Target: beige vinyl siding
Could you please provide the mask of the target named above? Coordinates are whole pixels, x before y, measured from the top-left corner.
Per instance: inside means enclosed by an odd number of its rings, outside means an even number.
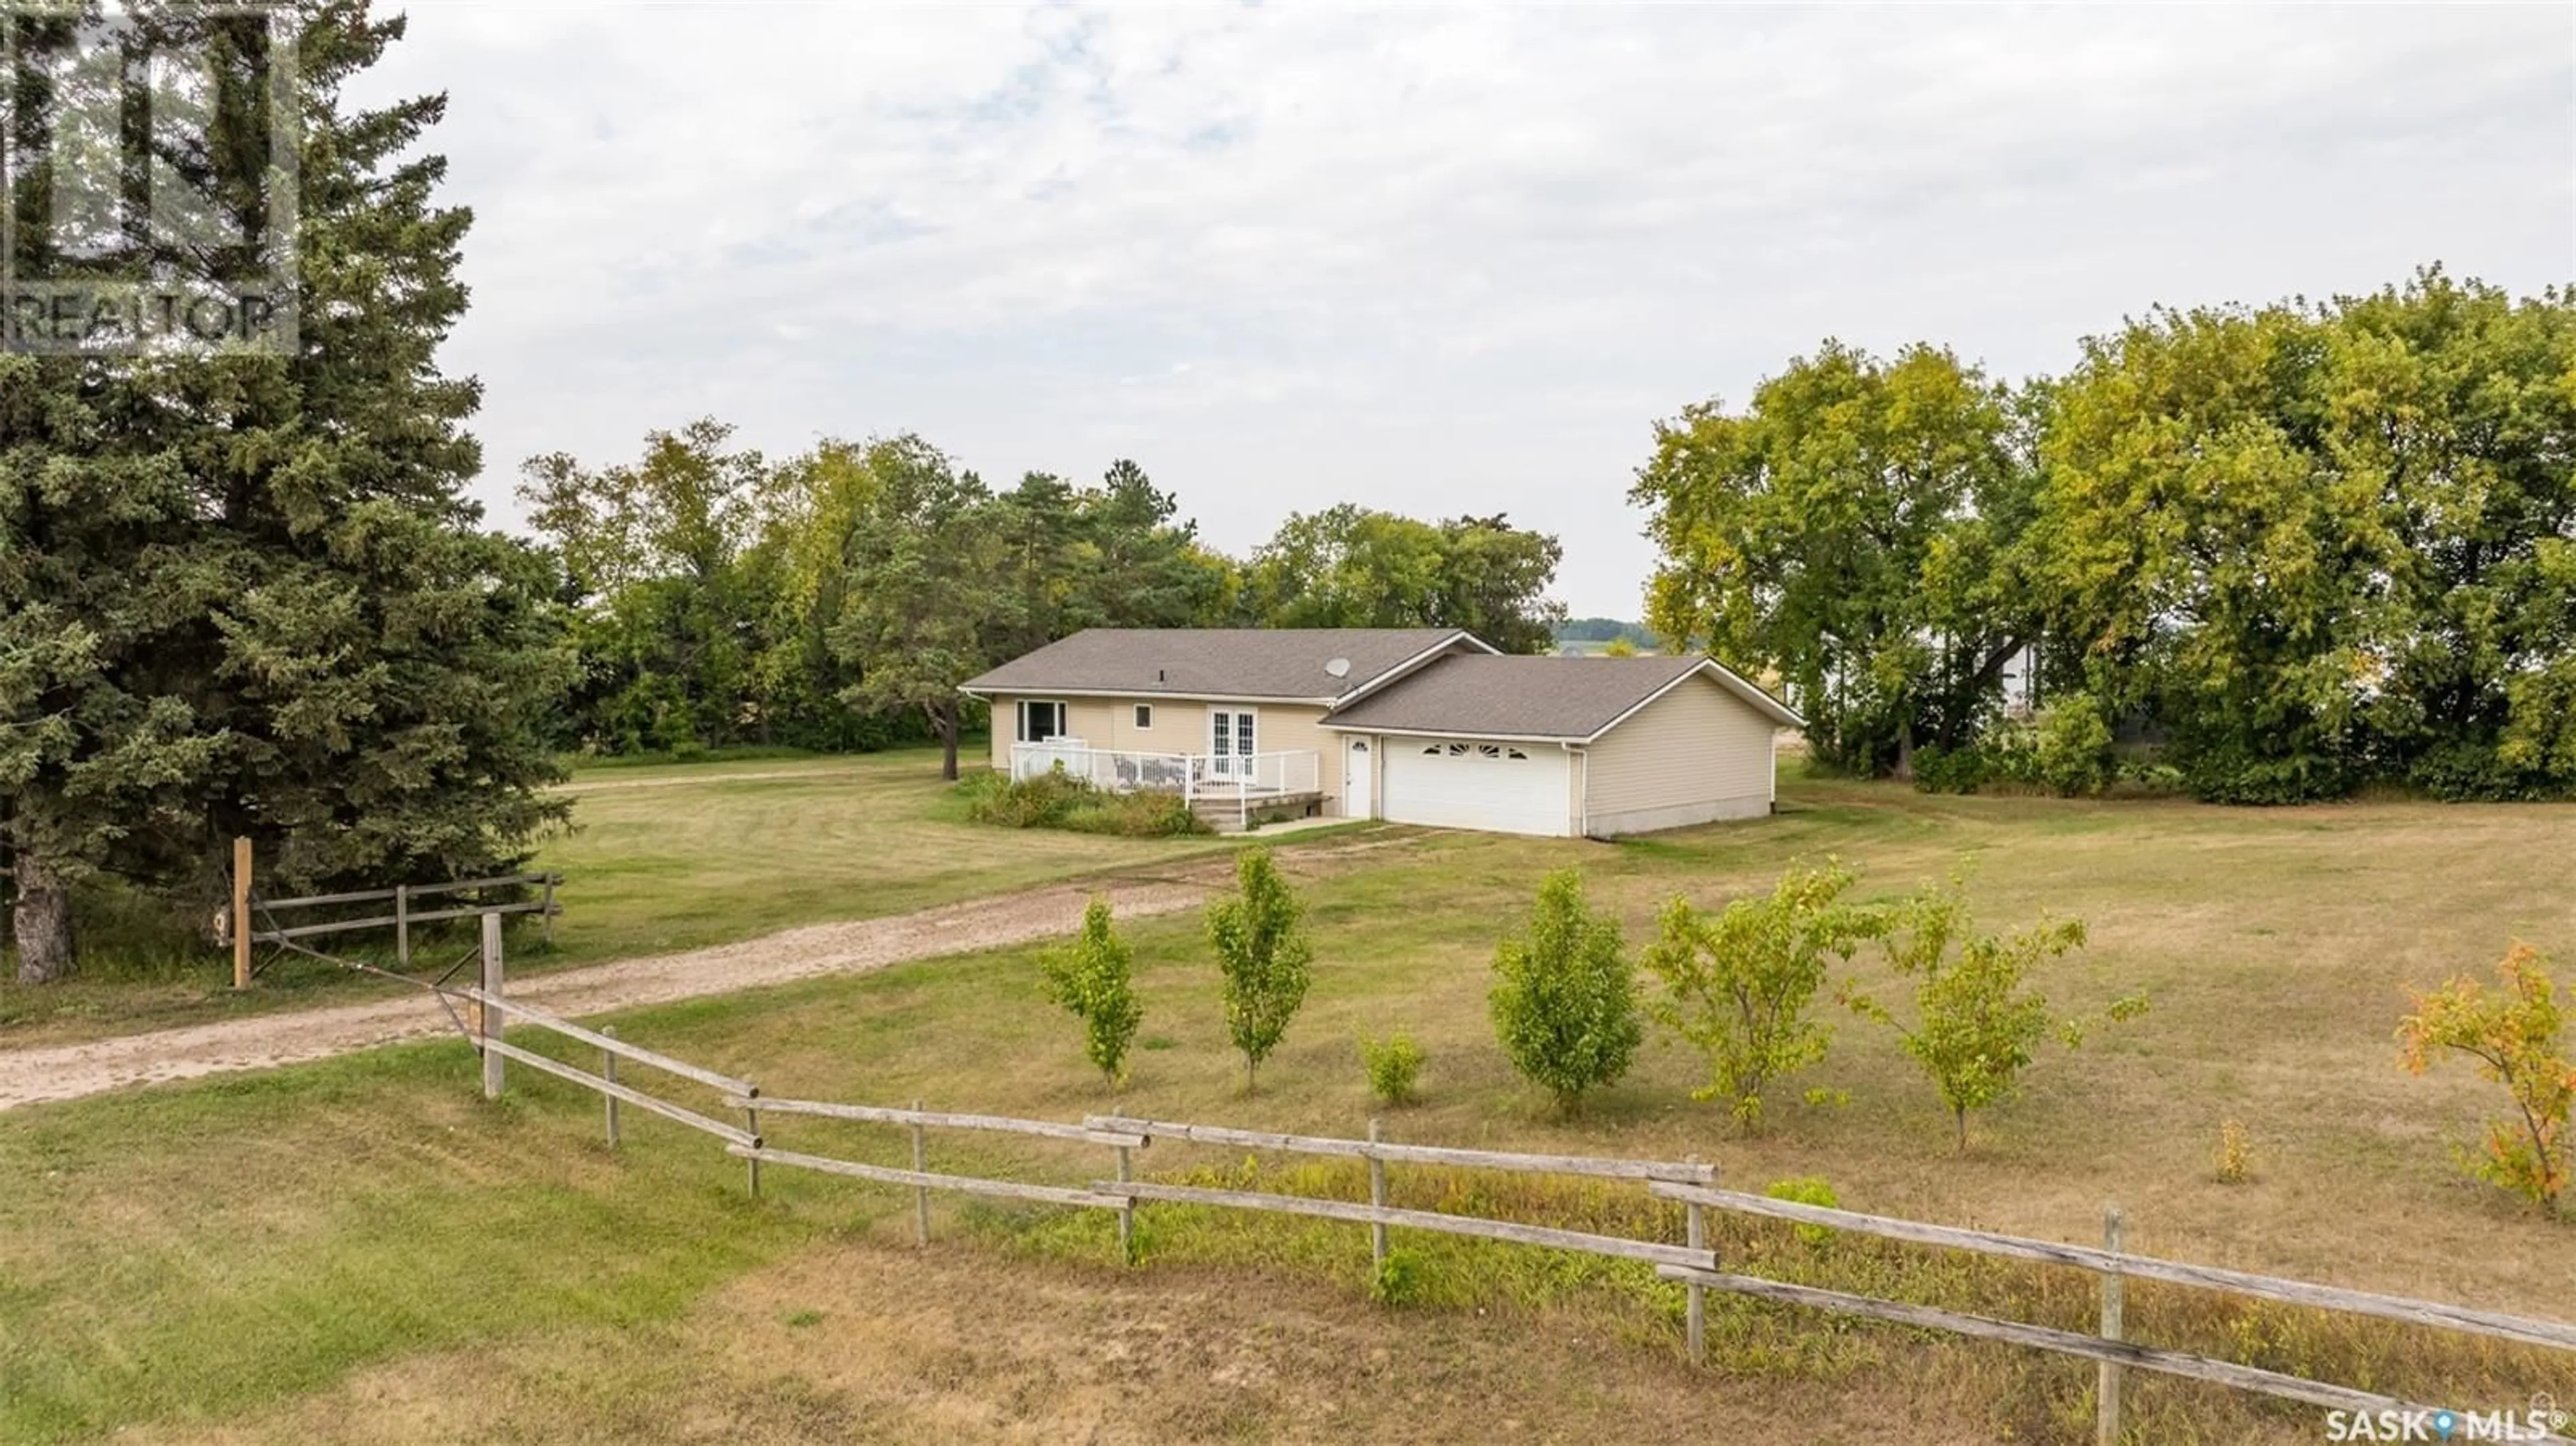
[[[1682,826],[1716,819],[1759,816],[1770,812],[1774,786],[1774,723],[1704,674],[1693,676],[1610,731],[1588,749],[1582,768],[1587,834],[1602,836]]]
[[[1316,758],[1316,785],[1326,797],[1325,813],[1337,812],[1341,784],[1340,759],[1341,735],[1327,733],[1319,726],[1325,710],[1318,705],[1251,701],[1240,703],[1192,700],[1167,700],[1156,707],[1154,742],[1128,745],[1152,751],[1208,753],[1211,745],[1209,713],[1250,709],[1256,713],[1256,751],[1263,753],[1311,751]]]
[[[1319,726],[1324,710],[1317,705],[1252,701],[1239,704],[1167,697],[1119,699],[1060,697],[1066,706],[1068,735],[1093,748],[1110,751],[1205,755],[1210,751],[1210,711],[1248,708],[1256,712],[1256,747],[1262,752],[1312,751],[1316,756],[1318,786],[1329,800],[1337,800],[1341,788],[1339,735],[1325,733]],[[1049,695],[994,695],[991,761],[995,770],[1008,771],[1017,728],[1017,704],[1024,697],[1044,700]],[[1152,726],[1141,730],[1134,726],[1134,709],[1140,704],[1152,707]]]

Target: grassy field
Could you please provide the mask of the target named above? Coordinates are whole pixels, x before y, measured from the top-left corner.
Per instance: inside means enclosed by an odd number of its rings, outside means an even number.
[[[1396,1139],[1715,1160],[1733,1184],[1821,1174],[1855,1208],[2083,1240],[2116,1198],[2137,1249],[2563,1318],[2576,1292],[2576,1235],[2455,1174],[2451,1152],[2494,1100],[2465,1069],[2405,1076],[2391,1036],[2408,984],[2488,967],[2514,937],[2576,962],[2576,809],[2380,803],[2285,811],[1922,796],[1886,786],[1792,782],[1779,818],[1615,845],[1440,835],[1385,852],[1375,868],[1311,877],[1316,989],[1256,1095],[1243,1097],[1194,920],[1134,927],[1146,1019],[1133,1082],[1113,1100],[1084,1066],[1072,1024],[1037,997],[1033,950],[953,958],[620,1017],[622,1034],[793,1094],[1070,1118],[1098,1108],[1325,1133],[1357,1133],[1370,1115],[1355,1038],[1407,1028],[1429,1051],[1423,1104],[1387,1117]],[[595,1099],[521,1070],[500,1109],[474,1099],[471,1058],[451,1042],[0,1117],[0,1440],[70,1440],[135,1427],[134,1439],[1236,1440],[1455,1439],[1460,1420],[1540,1441],[1753,1432],[1789,1440],[2087,1440],[2089,1367],[1728,1303],[1713,1310],[1721,1370],[1695,1374],[1677,1363],[1670,1296],[1629,1273],[1500,1248],[1401,1239],[1429,1268],[1421,1305],[1391,1311],[1367,1300],[1365,1231],[1173,1209],[1148,1213],[1144,1267],[1114,1267],[1103,1220],[943,1207],[932,1251],[915,1256],[905,1196],[775,1171],[756,1205],[714,1146],[651,1119],[632,1122],[622,1155],[600,1148]],[[1865,893],[1895,895],[1975,857],[1971,894],[1990,928],[2073,914],[2093,937],[2050,981],[2071,1010],[2144,987],[2152,1012],[2032,1069],[2026,1096],[1977,1124],[1968,1154],[1953,1158],[1940,1106],[1889,1040],[1852,1020],[1807,1083],[1848,1090],[1846,1108],[1789,1106],[1753,1141],[1689,1098],[1693,1060],[1663,1045],[1577,1118],[1559,1119],[1506,1069],[1485,1023],[1486,960],[1545,869],[1573,862],[1640,940],[1654,904],[1675,891],[1715,903],[1829,852],[1862,869]],[[2129,1314],[2138,1337],[2485,1409],[2568,1387],[2565,1361],[2141,1290]],[[2089,1281],[1729,1225],[1720,1245],[1751,1268],[2076,1326],[2087,1317]],[[2321,1415],[2150,1381],[2132,1384],[2138,1441],[2314,1441]],[[1676,1230],[1632,1196],[1496,1183],[1478,1203],[1528,1216]],[[1079,1182],[1100,1159],[942,1137],[933,1163]],[[638,849],[696,828],[705,789],[627,790]],[[795,1120],[771,1128],[778,1144],[900,1158],[890,1134]],[[2221,1186],[2209,1162],[2222,1118],[2251,1130],[2255,1179]],[[805,780],[731,780],[717,792],[778,786],[771,811],[852,786],[821,764]],[[1243,1159],[1160,1147],[1152,1174],[1244,1178]],[[865,867],[810,837],[745,831],[845,871],[838,898],[869,889]],[[1364,1190],[1353,1175],[1267,1165],[1254,1178],[1304,1190]],[[1399,1201],[1437,1205],[1468,1182],[1398,1170]],[[676,940],[715,924],[676,907],[632,936]],[[888,783],[898,810],[934,828],[935,787]],[[900,875],[918,861],[871,851],[895,891],[949,887]],[[837,896],[772,888],[779,923]]]
[[[555,968],[732,941],[802,924],[888,915],[1095,873],[1147,867],[1231,847],[1216,839],[1131,839],[977,826],[938,780],[938,751],[913,749],[839,758],[776,756],[691,764],[620,763],[578,770],[567,790],[576,800],[573,829],[546,840],[531,867],[566,875],[554,949],[539,950],[533,927],[516,930],[513,970]],[[231,992],[229,954],[170,938],[159,920],[119,919],[111,912],[83,958],[84,976],[68,985],[24,988],[0,967],[0,1047],[199,1022],[399,988],[308,958],[289,954],[263,970],[258,990]],[[380,936],[352,936],[345,947],[389,963],[390,940]],[[471,946],[470,936],[455,926],[437,946],[451,955]]]

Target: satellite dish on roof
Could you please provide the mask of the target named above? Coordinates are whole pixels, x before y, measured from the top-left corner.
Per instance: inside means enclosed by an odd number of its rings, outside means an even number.
[[[1329,676],[1338,679],[1346,677],[1353,666],[1348,658],[1337,656],[1327,661],[1323,668]]]

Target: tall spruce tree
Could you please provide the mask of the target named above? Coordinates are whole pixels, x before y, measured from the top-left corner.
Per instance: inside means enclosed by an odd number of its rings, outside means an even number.
[[[441,375],[434,353],[467,304],[455,267],[470,213],[434,201],[445,160],[412,151],[446,104],[432,95],[369,111],[342,109],[342,88],[403,35],[402,19],[372,17],[364,0],[304,5],[296,35],[301,127],[300,334],[293,355],[0,356],[0,830],[15,887],[13,922],[22,980],[55,980],[74,968],[72,887],[102,871],[147,884],[179,904],[214,893],[228,836],[261,840],[264,882],[297,887],[478,870],[513,859],[564,806],[541,791],[560,775],[537,726],[570,676],[551,609],[551,566],[525,546],[488,530],[463,488],[479,469],[479,449],[462,427],[480,399],[475,380]]]

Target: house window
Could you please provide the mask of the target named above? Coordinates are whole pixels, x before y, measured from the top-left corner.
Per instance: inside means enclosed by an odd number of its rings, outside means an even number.
[[[1148,704],[1136,704],[1133,709],[1134,727],[1139,730],[1150,730],[1153,725],[1153,707]]]
[[[1425,747],[1422,751],[1424,756],[1431,756],[1436,757],[1441,756],[1443,751],[1440,745],[1435,744]]]
[[[1017,741],[1025,743],[1040,743],[1067,733],[1066,704],[1060,701],[1023,699],[1017,705]]]
[[[1506,748],[1505,755],[1508,759],[1517,760],[1526,760],[1528,756],[1525,752],[1518,748]]]
[[[1446,746],[1446,752],[1448,756],[1461,757],[1467,756],[1469,749],[1466,743],[1451,743]]]
[[[1485,758],[1501,758],[1501,750],[1499,745],[1478,745],[1477,751],[1478,755]]]

